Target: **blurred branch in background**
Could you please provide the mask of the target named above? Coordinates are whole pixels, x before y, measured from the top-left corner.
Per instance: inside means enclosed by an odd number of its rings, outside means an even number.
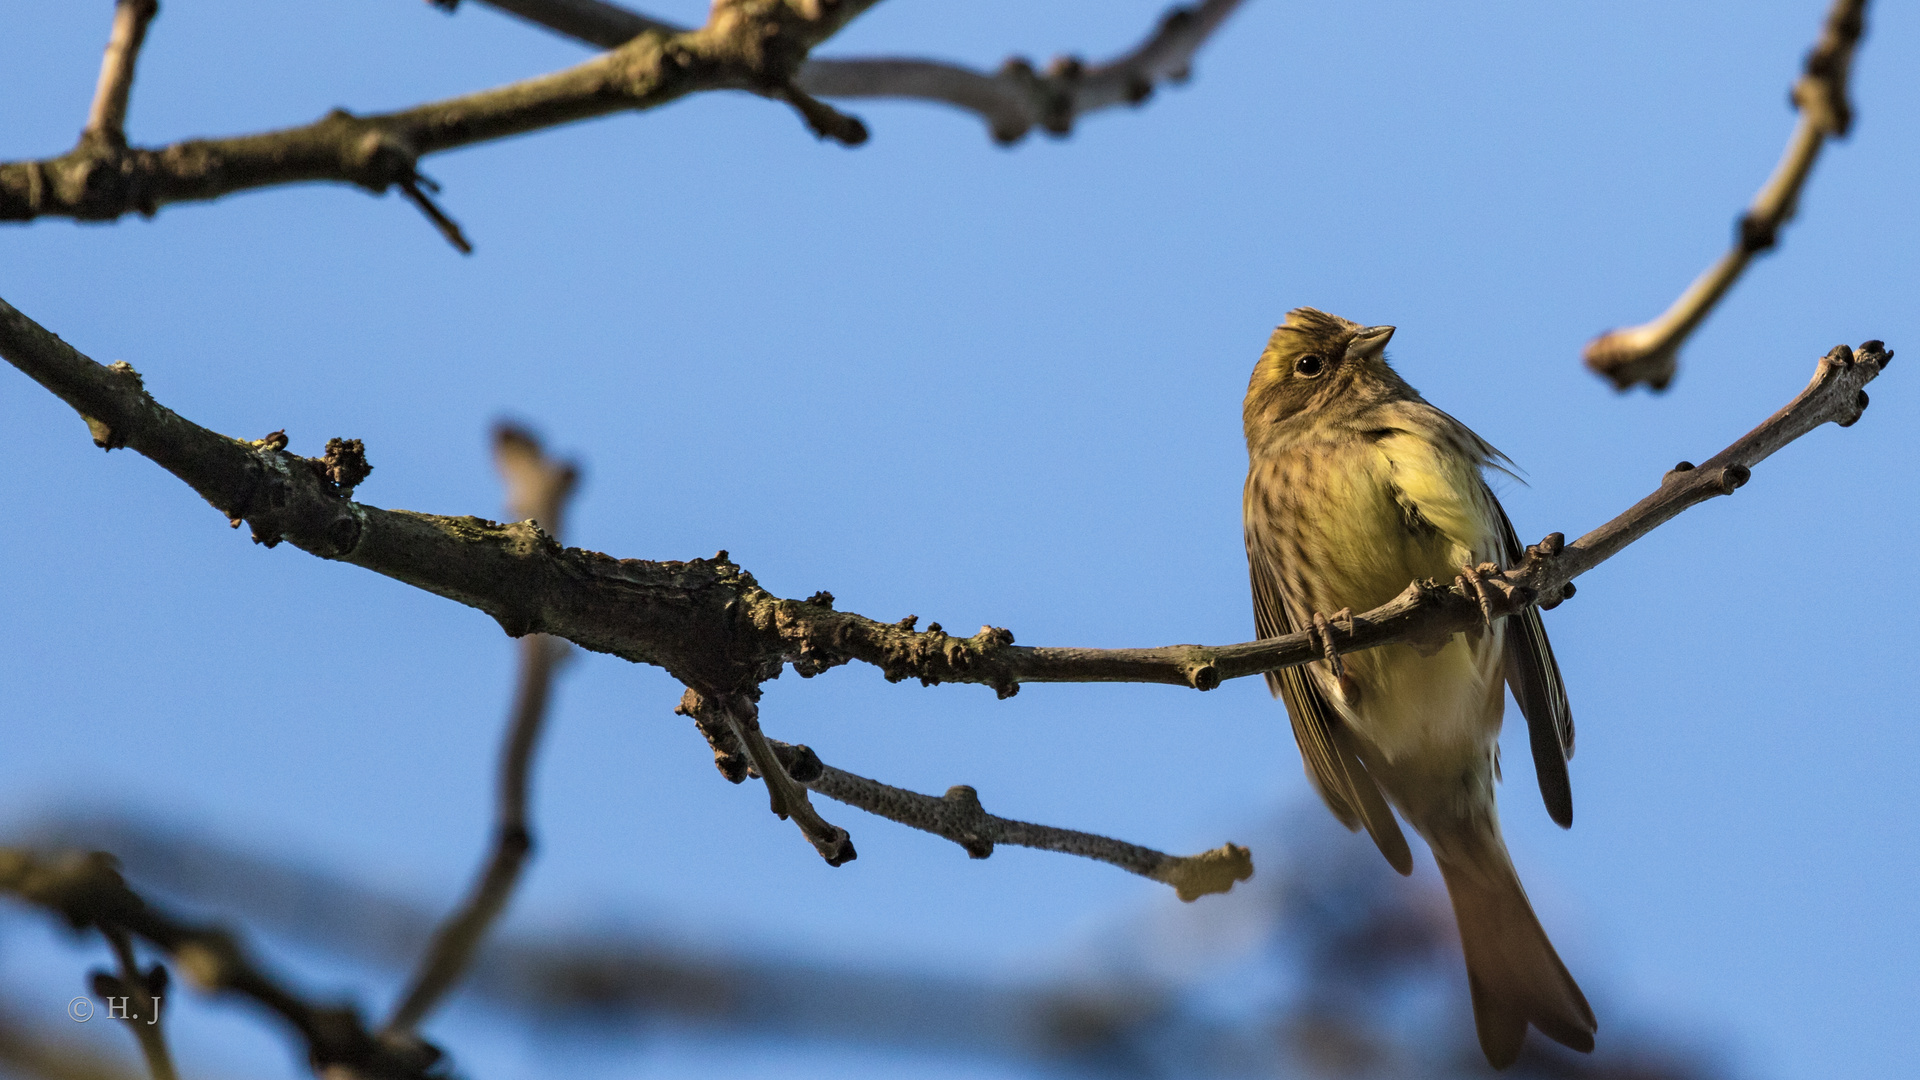
[[[119,966],[118,974],[102,970],[93,971],[91,982],[95,994],[107,1000],[121,999],[129,1005],[123,1018],[139,1045],[153,1080],[176,1080],[177,1074],[159,1021],[169,977],[165,966],[156,963],[144,971],[140,968],[130,935],[124,928],[103,925],[99,928],[111,947]]]
[[[53,1035],[44,1020],[46,1009],[35,1010],[13,1001],[0,1001],[0,1076],[57,1080],[143,1080],[146,1074],[127,1066],[118,1058],[106,1053],[89,1040]]]
[[[1150,35],[1135,50],[1092,66],[1075,56],[1058,56],[1042,74],[1024,57],[1011,57],[992,75],[950,62],[908,57],[810,58],[799,70],[795,83],[808,94],[823,98],[916,99],[946,104],[978,115],[988,124],[992,137],[1002,145],[1017,142],[1036,126],[1058,137],[1070,134],[1077,118],[1112,106],[1143,104],[1161,83],[1186,81],[1195,54],[1243,0],[1206,0],[1195,6],[1170,8]],[[592,45],[611,50],[648,31],[682,32],[682,28],[600,0],[475,0]],[[452,12],[459,0],[429,0]]]
[[[493,936],[476,954],[464,1003],[536,1028],[558,1023],[577,1033],[662,1032],[765,1035],[897,1048],[945,1058],[989,1058],[1102,1076],[1384,1076],[1420,1080],[1486,1075],[1463,1019],[1469,1011],[1445,899],[1431,874],[1407,882],[1317,814],[1302,814],[1267,830],[1288,838],[1284,847],[1262,844],[1271,869],[1256,883],[1206,905],[1158,907],[1109,930],[1084,950],[1044,957],[1028,968],[1056,973],[1041,982],[946,976],[781,955],[777,947],[701,948],[681,936],[631,931],[554,935],[518,929]],[[136,819],[96,815],[47,818],[31,837],[35,844],[108,848],[121,853],[133,881],[179,904],[217,909],[279,939],[387,972],[407,968],[434,930],[427,909],[354,882]],[[1702,1080],[1717,1074],[1628,1022],[1590,1059],[1533,1041],[1510,1075],[1538,1080]],[[1291,988],[1223,1006],[1250,986]]]
[[[1659,318],[1639,326],[1610,330],[1585,347],[1585,364],[1623,391],[1643,382],[1656,391],[1665,389],[1676,372],[1678,351],[1732,287],[1753,258],[1775,247],[1780,229],[1793,217],[1804,185],[1827,140],[1845,138],[1854,118],[1847,94],[1853,55],[1864,32],[1865,0],[1835,0],[1816,44],[1806,58],[1803,75],[1792,87],[1791,99],[1800,116],[1780,162],[1738,222],[1733,247],[1696,279]]]
[[[527,634],[518,643],[519,666],[511,714],[501,749],[491,854],[466,899],[442,924],[385,1028],[388,1033],[410,1033],[459,980],[481,940],[505,908],[535,845],[528,813],[530,777],[551,696],[554,675],[567,654],[568,642],[542,634]],[[567,503],[577,486],[579,471],[574,462],[549,459],[535,436],[523,428],[502,423],[494,432],[494,459],[507,490],[506,504],[511,519],[534,522],[557,542],[561,536]]]
[[[340,1075],[395,1080],[433,1080],[442,1054],[436,1047],[410,1036],[380,1037],[367,1030],[356,1010],[349,1006],[314,1004],[266,971],[229,931],[181,920],[155,906],[128,886],[110,854],[69,849],[0,848],[0,892],[62,918],[75,931],[94,929],[111,939],[116,935],[138,936],[168,957],[203,992],[244,998],[279,1018],[305,1046],[316,1073],[343,1070]]]

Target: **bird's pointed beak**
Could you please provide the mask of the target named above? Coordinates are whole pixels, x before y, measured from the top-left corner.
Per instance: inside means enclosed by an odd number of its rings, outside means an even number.
[[[1378,358],[1395,331],[1396,327],[1388,325],[1367,327],[1357,333],[1346,348],[1345,358],[1349,361]]]

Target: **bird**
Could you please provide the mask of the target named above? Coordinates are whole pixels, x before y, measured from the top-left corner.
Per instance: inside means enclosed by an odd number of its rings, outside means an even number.
[[[1566,691],[1536,606],[1430,644],[1397,643],[1338,655],[1331,644],[1339,627],[1423,580],[1460,580],[1478,590],[1491,572],[1520,562],[1525,552],[1484,475],[1488,468],[1512,474],[1512,462],[1455,418],[1428,403],[1388,364],[1384,350],[1396,327],[1363,325],[1303,306],[1273,332],[1252,373],[1242,413],[1250,462],[1242,513],[1258,636],[1264,639],[1307,630],[1325,653],[1320,660],[1267,673],[1269,688],[1286,706],[1307,774],[1332,813],[1352,831],[1363,826],[1398,873],[1411,874],[1413,857],[1394,811],[1428,842],[1450,895],[1463,947],[1478,1039],[1490,1065],[1504,1069],[1518,1058],[1529,1024],[1566,1047],[1590,1053],[1598,1023],[1532,910],[1501,835],[1494,788],[1500,774],[1497,741],[1509,685],[1526,719],[1540,791],[1554,822],[1570,828],[1572,805],[1567,765],[1575,739]]]

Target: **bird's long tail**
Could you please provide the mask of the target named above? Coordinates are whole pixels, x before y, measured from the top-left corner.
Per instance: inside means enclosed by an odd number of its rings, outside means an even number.
[[[1471,837],[1447,837],[1433,848],[1452,901],[1464,950],[1478,1035],[1484,1053],[1494,1068],[1505,1068],[1517,1059],[1529,1022],[1552,1039],[1581,1052],[1592,1051],[1597,1024],[1586,999],[1557,954],[1535,916],[1500,837],[1476,830]]]

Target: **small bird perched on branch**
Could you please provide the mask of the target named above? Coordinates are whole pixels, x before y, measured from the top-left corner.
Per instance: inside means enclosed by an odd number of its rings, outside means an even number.
[[[1243,409],[1250,465],[1242,507],[1258,634],[1265,639],[1305,629],[1318,637],[1326,658],[1266,675],[1272,692],[1283,699],[1309,776],[1333,813],[1352,830],[1364,826],[1395,870],[1411,873],[1411,853],[1389,804],[1430,844],[1451,896],[1464,949],[1479,1041],[1490,1063],[1502,1069],[1517,1059],[1528,1023],[1567,1047],[1590,1052],[1597,1022],[1534,915],[1502,840],[1494,795],[1505,686],[1510,685],[1528,722],[1540,789],[1553,819],[1566,828],[1573,816],[1566,763],[1574,745],[1570,709],[1537,607],[1431,645],[1393,644],[1338,656],[1333,639],[1344,619],[1387,602],[1414,580],[1460,578],[1472,592],[1499,566],[1519,562],[1524,551],[1481,470],[1504,467],[1505,457],[1461,423],[1423,400],[1383,358],[1394,326],[1365,327],[1311,308],[1299,308],[1275,331],[1253,371]]]

